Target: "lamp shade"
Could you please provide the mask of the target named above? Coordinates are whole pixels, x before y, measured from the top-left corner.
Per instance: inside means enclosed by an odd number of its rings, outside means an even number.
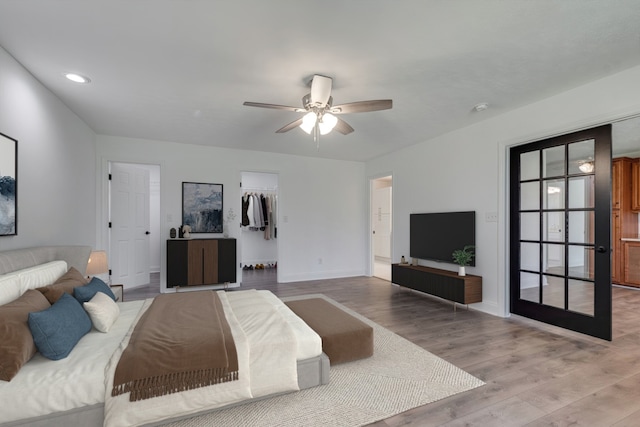
[[[107,273],[108,271],[108,266],[107,255],[105,251],[92,251],[89,258],[86,271],[86,274],[90,276],[98,274]]]
[[[314,112],[310,112],[303,116],[302,123],[298,126],[308,134],[310,134],[314,127],[316,123],[317,117],[315,113]]]
[[[338,120],[335,116],[329,113],[327,113],[322,116],[322,120],[318,123],[321,135],[325,135],[331,131],[336,125]]]

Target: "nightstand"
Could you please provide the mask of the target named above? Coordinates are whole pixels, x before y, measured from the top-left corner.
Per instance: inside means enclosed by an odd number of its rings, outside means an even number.
[[[123,284],[113,284],[109,286],[116,297],[116,302],[120,302],[124,301],[124,295]]]

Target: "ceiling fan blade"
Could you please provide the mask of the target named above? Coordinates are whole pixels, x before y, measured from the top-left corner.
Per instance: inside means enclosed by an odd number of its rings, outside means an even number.
[[[329,100],[331,94],[332,84],[332,78],[320,75],[314,75],[311,84],[311,103],[321,108],[325,106]]]
[[[303,121],[302,117],[299,119],[294,121],[284,126],[276,131],[276,133],[284,133],[289,131],[301,125]]]
[[[248,102],[248,101],[243,103],[243,105],[248,106],[274,109],[285,110],[295,112],[305,112],[306,110],[302,108],[296,107],[279,105],[275,104],[260,103],[256,102]]]
[[[353,132],[354,130],[348,123],[343,120],[339,118],[337,118],[337,123],[334,129],[344,135],[346,135]]]
[[[390,109],[392,108],[392,101],[390,98],[385,100],[376,100],[362,101],[338,105],[331,108],[330,112],[334,114],[342,114],[353,113],[366,112]]]

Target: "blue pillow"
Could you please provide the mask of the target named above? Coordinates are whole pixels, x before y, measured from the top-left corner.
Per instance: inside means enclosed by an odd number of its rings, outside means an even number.
[[[116,302],[116,298],[108,285],[103,281],[97,277],[93,277],[89,283],[85,285],[74,288],[73,292],[73,296],[82,304],[82,303],[90,301],[97,292],[102,292],[109,296]]]
[[[58,360],[67,357],[80,339],[91,330],[92,326],[91,320],[79,302],[69,294],[64,293],[62,297],[48,309],[42,311],[29,313],[28,322],[36,347],[43,356],[52,360]]]

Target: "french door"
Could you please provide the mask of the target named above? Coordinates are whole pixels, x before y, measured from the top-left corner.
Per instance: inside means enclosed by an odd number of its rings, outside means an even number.
[[[510,152],[510,276],[511,312],[523,316],[611,341],[611,126],[607,125],[512,148]]]

